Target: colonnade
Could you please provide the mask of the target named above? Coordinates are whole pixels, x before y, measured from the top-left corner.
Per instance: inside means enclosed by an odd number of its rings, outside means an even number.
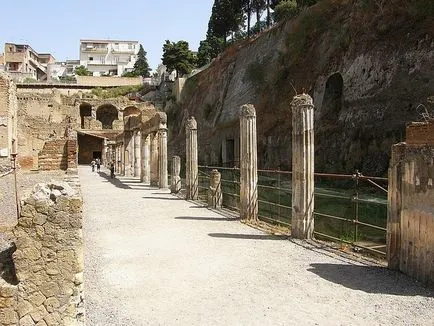
[[[167,127],[165,118],[165,114],[158,116],[163,117],[158,123],[158,125],[151,128],[136,128],[132,130],[125,130],[121,138],[112,144],[108,144],[107,152],[111,153],[112,161],[115,166],[115,172],[119,175],[136,177],[140,178],[140,181],[161,188],[168,188],[167,155]]]

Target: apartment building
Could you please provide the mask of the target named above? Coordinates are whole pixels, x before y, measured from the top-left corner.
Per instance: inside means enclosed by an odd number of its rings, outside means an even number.
[[[120,76],[125,72],[132,71],[137,58],[140,46],[138,41],[106,40],[80,40],[80,64],[86,67],[95,76],[109,75]]]
[[[18,82],[23,82],[27,77],[39,81],[45,81],[47,78],[47,65],[55,62],[55,58],[50,53],[43,53],[39,54],[28,45],[24,44],[5,43],[3,59],[4,71],[8,72],[13,79]]]

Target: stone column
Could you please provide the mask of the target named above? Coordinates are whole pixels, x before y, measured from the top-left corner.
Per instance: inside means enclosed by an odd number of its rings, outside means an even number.
[[[305,94],[295,95],[291,103],[292,111],[292,224],[292,229],[291,233],[294,238],[305,239],[310,239],[313,237],[314,225],[314,217],[313,213],[314,205],[314,107],[312,99],[309,95]]]
[[[171,181],[171,193],[178,193],[181,189],[181,181],[180,174],[181,164],[181,160],[179,156],[173,156],[172,159]]]
[[[210,185],[208,191],[208,207],[210,207],[216,209],[221,209],[222,203],[221,179],[221,174],[215,169],[213,169],[211,173],[210,181]]]
[[[159,147],[158,153],[159,155],[158,159],[159,167],[158,172],[159,170],[159,188],[168,188],[168,173],[167,166],[168,168],[167,151],[167,128],[160,128],[158,133]]]
[[[254,106],[250,104],[247,104],[240,107],[240,219],[255,222],[258,220],[258,201],[257,184],[258,180],[257,169],[257,143],[256,120],[256,115]]]
[[[141,173],[140,174],[141,168],[141,131],[139,130],[135,130],[137,131],[134,131],[134,174],[135,177],[140,177]]]
[[[197,123],[194,117],[187,120],[186,127],[186,189],[187,187],[186,197],[187,199],[198,200],[198,157],[197,134]]]
[[[141,167],[141,181],[145,183],[149,183],[150,181],[150,144],[151,140],[150,139],[150,135],[142,135],[142,147],[141,154],[142,158]]]
[[[105,137],[103,140],[103,148],[101,156],[101,163],[105,166],[107,166],[108,155],[108,151],[107,140]]]
[[[158,186],[159,177],[158,166],[159,168],[158,159],[158,133],[154,133],[152,136],[151,142],[151,146],[150,167],[150,185],[153,186]]]

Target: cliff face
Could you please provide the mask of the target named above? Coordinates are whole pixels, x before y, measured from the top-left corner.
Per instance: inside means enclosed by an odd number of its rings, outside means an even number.
[[[237,145],[239,129],[239,106],[248,103],[254,104],[257,112],[259,166],[266,168],[291,168],[291,122],[290,101],[296,93],[307,92],[313,97],[315,106],[315,169],[319,172],[353,172],[356,168],[367,174],[383,175],[387,171],[390,155],[391,145],[404,139],[405,126],[407,122],[421,120],[422,104],[430,110],[429,96],[434,95],[434,36],[433,5],[424,0],[396,1],[379,8],[369,1],[324,0],[301,13],[297,19],[276,26],[252,39],[233,45],[212,62],[209,68],[186,80],[179,106],[168,109],[170,133],[170,143],[174,154],[182,154],[185,142],[184,129],[187,116],[194,116],[198,122],[199,159],[202,164],[226,164],[237,160]]]

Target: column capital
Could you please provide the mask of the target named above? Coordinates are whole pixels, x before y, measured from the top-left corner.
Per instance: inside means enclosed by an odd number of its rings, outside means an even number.
[[[302,93],[304,94],[299,94],[295,96],[291,102],[291,106],[292,108],[303,107],[313,107],[313,101],[310,95],[306,94]]]
[[[189,130],[197,130],[197,123],[194,117],[193,116],[188,119],[187,120],[186,124],[186,128],[187,132]]]
[[[245,104],[240,107],[240,117],[255,117],[256,115],[255,107],[251,104]]]

